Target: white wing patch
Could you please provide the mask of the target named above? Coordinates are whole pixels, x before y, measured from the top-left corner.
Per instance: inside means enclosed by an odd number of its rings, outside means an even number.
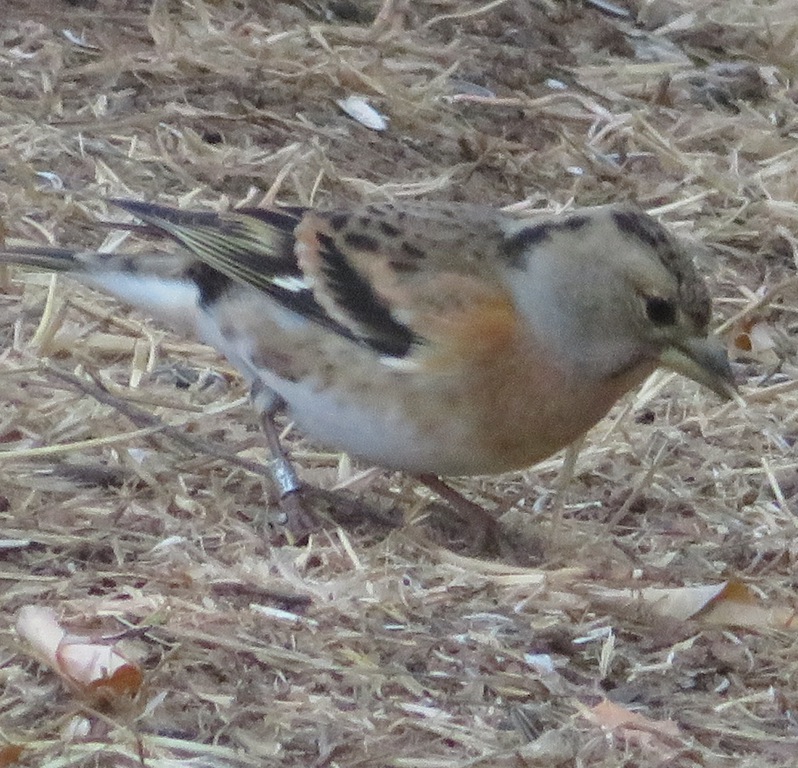
[[[312,287],[306,280],[300,277],[292,276],[276,275],[269,278],[269,282],[283,289],[294,293],[298,293],[304,290],[308,290]]]
[[[383,365],[394,370],[401,372],[411,372],[419,370],[421,366],[418,360],[407,357],[401,357],[387,356],[388,355],[379,357],[379,362]]]

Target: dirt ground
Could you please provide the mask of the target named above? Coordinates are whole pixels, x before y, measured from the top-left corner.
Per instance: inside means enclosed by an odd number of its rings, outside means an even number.
[[[738,768],[798,765],[798,649],[794,613],[798,478],[795,459],[798,205],[798,7],[795,2],[704,0],[538,0],[357,2],[353,0],[153,0],[4,0],[0,21],[0,223],[9,244],[120,245],[106,198],[122,196],[214,209],[271,201],[326,205],[365,199],[446,199],[514,206],[519,212],[635,200],[691,243],[715,298],[716,327],[730,350],[747,405],[729,404],[673,375],[657,374],[591,431],[562,493],[559,456],[512,477],[456,482],[457,487],[500,516],[524,555],[479,556],[462,546],[431,495],[405,477],[359,466],[288,429],[288,442],[306,481],[369,506],[362,515],[326,500],[329,522],[303,546],[273,545],[271,489],[254,467],[266,457],[239,378],[214,352],[66,279],[12,268],[0,273],[0,766],[389,766],[397,768],[692,766]],[[142,676],[130,694],[110,686],[99,694],[68,679],[61,656],[47,663],[15,626],[29,606],[51,609],[66,632],[114,646]],[[370,130],[343,112],[338,100],[362,96],[389,121],[385,131]]]

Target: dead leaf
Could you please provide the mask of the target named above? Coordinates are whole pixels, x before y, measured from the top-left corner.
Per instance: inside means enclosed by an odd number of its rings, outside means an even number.
[[[648,731],[669,738],[678,738],[680,734],[677,723],[671,720],[663,720],[659,721],[653,720],[613,702],[608,699],[604,700],[590,709],[590,718],[594,723],[611,730],[622,728]]]
[[[6,768],[6,766],[10,766],[17,762],[24,751],[24,747],[16,744],[8,744],[0,747],[0,768]]]
[[[140,668],[121,654],[113,644],[84,636],[68,635],[58,622],[55,612],[50,609],[36,606],[25,606],[19,612],[16,628],[20,636],[30,644],[41,660],[50,666],[72,687],[94,699],[108,701],[127,695],[134,695],[142,685],[142,674]]]
[[[663,760],[668,760],[675,754],[677,746],[681,744],[681,736],[677,723],[671,720],[654,720],[646,717],[639,713],[631,711],[609,700],[605,699],[597,705],[589,709],[585,714],[588,719],[619,738],[649,750],[656,750]]]
[[[693,617],[702,610],[713,600],[718,597],[726,586],[725,582],[718,584],[672,588],[649,587],[637,589],[605,589],[600,587],[591,589],[591,594],[601,602],[630,607],[637,606],[645,607],[662,617],[685,621]]]
[[[641,605],[645,606],[661,617],[683,621],[694,619],[710,625],[738,626],[760,629],[767,628],[785,630],[798,629],[798,615],[793,607],[785,605],[766,606],[743,582],[734,579],[716,584],[671,588],[648,587],[636,590],[626,589],[591,589],[592,596],[602,602],[624,606]]]
[[[779,353],[780,342],[777,328],[762,318],[749,317],[742,320],[734,326],[733,345],[737,351],[745,353],[745,357],[755,359],[764,364],[777,364],[780,358]]]

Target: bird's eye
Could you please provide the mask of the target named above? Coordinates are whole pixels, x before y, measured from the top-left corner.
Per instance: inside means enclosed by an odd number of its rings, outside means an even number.
[[[673,325],[676,321],[676,307],[674,302],[660,297],[645,297],[645,309],[647,317],[654,325]]]

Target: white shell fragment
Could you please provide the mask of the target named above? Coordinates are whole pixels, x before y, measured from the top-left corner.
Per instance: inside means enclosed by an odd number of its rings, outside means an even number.
[[[100,51],[99,47],[88,42],[83,34],[79,34],[69,29],[63,29],[62,32],[63,36],[71,43],[86,50],[93,51]]]
[[[562,81],[557,79],[551,78],[547,78],[545,81],[545,85],[549,88],[553,90],[558,90],[562,91],[568,89],[568,85]]]
[[[60,176],[56,172],[42,171],[38,171],[35,175],[44,180],[54,189],[59,190],[64,189],[64,183]]]
[[[456,78],[450,78],[448,85],[453,94],[458,95],[476,96],[482,98],[496,98],[496,93],[490,89],[467,80]]]
[[[364,126],[375,131],[385,131],[388,127],[388,118],[383,115],[370,105],[364,97],[353,95],[335,102],[341,108],[344,113]]]
[[[605,0],[584,0],[585,4],[592,7],[597,10],[610,16],[621,19],[630,19],[631,15],[628,10]]]

